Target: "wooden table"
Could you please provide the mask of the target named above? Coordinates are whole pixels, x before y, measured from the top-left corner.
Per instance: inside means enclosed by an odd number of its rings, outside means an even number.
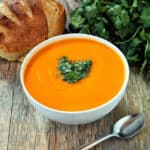
[[[77,126],[65,125],[49,120],[43,116],[32,107],[27,100],[22,90],[19,79],[20,63],[14,62],[10,63],[0,58],[0,150],[73,150],[73,149],[77,150],[78,147],[83,144],[92,141],[97,138],[108,134],[112,131],[113,123],[121,117],[127,114],[132,113],[144,113],[146,117],[146,124],[141,133],[131,140],[122,141],[117,139],[111,139],[99,145],[93,149],[100,150],[150,150],[150,113],[149,115],[150,107],[150,85],[143,80],[137,73],[131,73],[127,91],[123,99],[116,109],[114,110],[102,119],[90,124],[82,125]]]
[[[65,125],[49,120],[43,116],[32,107],[27,100],[22,90],[19,79],[20,63],[14,62],[10,63],[0,58],[0,150],[70,150],[77,149],[79,145],[89,142],[99,137],[106,135],[112,131],[113,124],[121,117],[127,114],[132,113],[144,113],[146,117],[146,122],[145,126],[139,135],[138,135],[131,140],[126,140],[126,141],[115,139],[111,139],[99,145],[93,149],[102,150],[150,150],[150,90],[150,86],[136,73],[131,72],[130,76],[130,80],[128,86],[127,91],[123,99],[119,105],[110,113],[102,119],[90,124],[82,125],[77,126]]]

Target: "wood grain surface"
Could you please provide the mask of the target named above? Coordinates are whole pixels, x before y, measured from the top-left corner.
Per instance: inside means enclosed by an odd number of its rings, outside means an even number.
[[[19,75],[20,67],[20,63],[16,62],[8,62],[0,58],[0,150],[73,150],[73,149],[77,150],[80,145],[87,143],[94,140],[99,137],[106,135],[112,131],[113,124],[121,117],[130,113],[144,113],[146,118],[146,123],[142,131],[137,136],[132,139],[124,141],[125,140],[111,139],[97,146],[92,150],[150,150],[150,116],[149,114],[150,110],[150,85],[147,83],[136,73],[131,72],[130,76],[130,80],[128,86],[127,91],[123,99],[119,105],[110,113],[102,119],[92,123],[84,125],[73,126],[69,125],[65,125],[49,120],[43,116],[32,107],[25,97],[20,84]]]

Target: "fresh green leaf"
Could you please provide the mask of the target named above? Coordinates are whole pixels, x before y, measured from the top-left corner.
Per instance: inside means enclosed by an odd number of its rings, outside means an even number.
[[[130,47],[134,47],[137,48],[135,47],[139,48],[138,47],[142,42],[138,37],[134,37],[136,38],[133,38],[129,44],[130,44]]]
[[[72,71],[72,66],[73,68],[72,63],[71,61],[68,61],[67,57],[63,56],[65,57],[63,57],[60,59],[59,60],[58,71],[59,69],[61,73],[67,73]]]
[[[140,18],[140,22],[146,27],[150,27],[150,6],[146,7],[144,7],[141,14]]]
[[[109,34],[106,28],[105,29],[105,25],[104,22],[100,21],[96,24],[95,25],[93,28],[95,28],[92,30],[96,33],[94,34],[97,35],[106,39],[108,39],[109,35]]]
[[[88,18],[95,18],[97,14],[97,9],[96,5],[91,5],[93,6],[86,6],[85,9],[85,16]]]
[[[129,17],[128,12],[119,5],[114,5],[116,6],[111,7],[107,10],[107,14],[110,18],[112,22],[113,22],[116,29],[120,29],[128,25],[130,20]]]
[[[93,2],[90,0],[81,0],[81,6],[84,7],[89,5]]]
[[[77,72],[72,71],[66,74],[64,74],[63,80],[69,83],[74,83],[78,81],[79,80],[79,76],[78,76]]]
[[[80,27],[84,22],[85,20],[81,15],[75,14],[76,15],[72,16],[71,21],[71,25],[76,29],[80,28]]]
[[[83,25],[80,31],[80,33],[85,33],[90,34],[90,30],[89,25]]]
[[[145,33],[145,36],[148,41],[150,41],[150,31],[149,33]]]
[[[135,30],[136,30],[135,26],[131,23],[130,24],[122,29],[122,28],[118,30],[117,29],[115,33],[116,35],[117,36],[121,38],[121,40],[128,38],[133,35]]]

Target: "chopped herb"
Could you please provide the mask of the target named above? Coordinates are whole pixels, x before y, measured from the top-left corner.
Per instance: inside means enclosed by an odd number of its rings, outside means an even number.
[[[80,60],[74,61],[73,61],[67,60],[69,59],[65,56],[64,56],[60,58],[58,62],[58,67],[57,67],[61,75],[63,75],[63,78],[62,79],[67,82],[70,83],[74,83],[88,76],[89,73],[91,69],[92,63],[92,61],[90,60],[86,60],[78,61]]]

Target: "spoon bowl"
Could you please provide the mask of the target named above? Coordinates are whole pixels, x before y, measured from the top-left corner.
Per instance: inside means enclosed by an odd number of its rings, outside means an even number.
[[[143,126],[145,121],[144,115],[142,114],[135,114],[131,115],[128,115],[122,118],[118,121],[115,124],[113,130],[113,132],[116,136],[117,134],[117,137],[125,139],[127,139],[131,138],[137,134]]]
[[[128,115],[122,118],[116,122],[113,128],[113,130],[112,134],[110,134],[104,137],[99,139],[92,143],[85,146],[81,146],[83,147],[79,149],[81,150],[87,150],[106,140],[112,137],[116,137],[122,139],[128,139],[133,137],[137,134],[139,133],[140,129],[144,126],[145,120],[145,118],[143,114],[131,114],[133,115]]]

